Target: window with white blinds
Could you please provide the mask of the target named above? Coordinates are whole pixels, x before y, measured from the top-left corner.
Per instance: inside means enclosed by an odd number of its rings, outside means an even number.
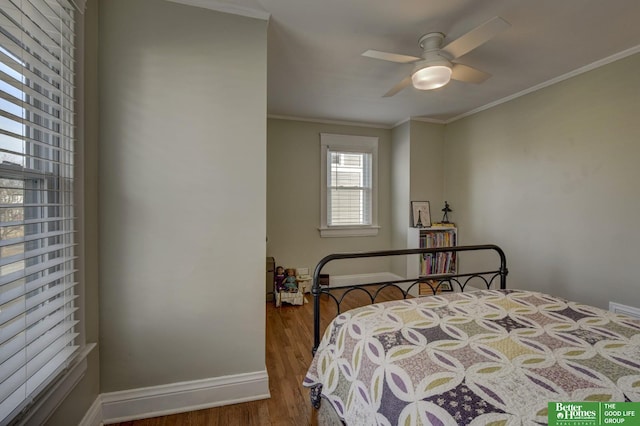
[[[66,368],[77,350],[76,311],[73,186],[74,134],[74,10],[67,0],[0,0],[0,424],[4,424],[22,410]]]
[[[322,168],[322,210],[321,215],[322,221],[320,229],[322,236],[352,236],[373,235],[377,234],[377,208],[376,203],[377,187],[377,138],[373,137],[321,134]]]
[[[334,150],[330,148],[328,153],[330,171],[328,184],[328,199],[327,222],[328,226],[345,225],[371,225],[371,193],[372,189],[371,170],[372,154],[367,152],[354,152]]]

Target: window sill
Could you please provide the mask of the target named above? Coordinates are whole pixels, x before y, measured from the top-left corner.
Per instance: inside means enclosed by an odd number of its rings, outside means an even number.
[[[71,362],[66,372],[46,390],[34,400],[32,405],[26,409],[22,417],[14,420],[18,424],[43,424],[59,406],[83,377],[87,369],[87,358],[89,354],[97,345],[94,343],[89,343],[82,347],[77,355]]]
[[[324,227],[319,228],[320,236],[324,238],[327,237],[356,237],[373,236],[377,236],[380,228],[380,226],[373,225],[371,226],[346,226]]]

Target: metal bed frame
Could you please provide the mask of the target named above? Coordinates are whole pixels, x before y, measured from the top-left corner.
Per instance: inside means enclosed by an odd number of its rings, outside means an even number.
[[[364,291],[374,304],[378,294],[384,289],[391,287],[398,289],[405,300],[412,289],[421,283],[438,281],[436,287],[430,286],[435,296],[443,283],[448,283],[452,290],[454,282],[462,292],[471,280],[480,280],[489,289],[495,279],[499,276],[499,289],[506,289],[506,277],[508,273],[505,254],[501,248],[495,245],[483,245],[408,249],[332,254],[321,259],[314,270],[312,287],[311,292],[314,298],[314,342],[312,353],[315,354],[320,342],[320,296],[325,293],[336,303],[338,316],[340,312],[340,305],[348,294],[355,291]],[[430,275],[391,281],[369,283],[337,287],[343,292],[338,299],[332,292],[337,288],[321,287],[319,280],[320,274],[325,266],[332,261],[350,259],[399,256],[433,254],[443,252],[452,252],[456,254],[464,251],[495,251],[499,255],[500,263],[499,269],[479,272],[454,274]],[[411,283],[406,290],[399,286],[402,283]],[[374,292],[370,291],[372,286],[379,286]]]

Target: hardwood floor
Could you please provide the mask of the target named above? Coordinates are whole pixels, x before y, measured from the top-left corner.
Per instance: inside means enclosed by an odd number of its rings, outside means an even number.
[[[296,426],[305,425],[317,425],[317,412],[310,406],[308,389],[302,386],[303,379],[312,360],[311,349],[313,342],[313,297],[308,294],[304,296],[308,302],[301,306],[293,306],[286,304],[277,309],[272,303],[267,303],[266,312],[266,363],[269,376],[270,399],[207,409],[168,416],[118,423],[119,426],[180,426],[225,425],[237,426],[258,425]],[[336,314],[335,303],[326,296],[321,299],[322,330]],[[342,307],[342,311],[370,303],[367,296],[360,292],[352,292],[346,297]],[[376,301],[394,300],[402,297],[399,291],[394,289],[384,289]]]

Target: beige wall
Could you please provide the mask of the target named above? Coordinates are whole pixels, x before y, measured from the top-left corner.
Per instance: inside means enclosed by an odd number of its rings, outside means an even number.
[[[287,267],[308,267],[311,271],[322,257],[337,252],[389,249],[391,243],[390,198],[390,176],[391,130],[377,128],[337,125],[269,118],[267,135],[268,157],[267,186],[267,231],[268,237],[267,254],[275,257],[277,264]],[[321,238],[318,229],[320,225],[320,133],[374,136],[379,138],[378,159],[379,172],[378,217],[381,228],[379,234],[374,237]],[[376,260],[347,265],[343,263],[329,265],[327,271],[333,274],[353,274],[365,272],[389,272],[389,262]]]
[[[444,172],[443,159],[444,129],[443,125],[410,120],[392,130],[392,150],[391,159],[392,163],[391,206],[393,229],[392,242],[393,248],[407,248],[408,229],[411,225],[411,201],[430,201],[432,223],[440,219],[438,213],[443,203]],[[407,275],[413,278],[416,271],[407,271],[407,259],[401,257],[392,259],[392,272],[403,276]]]
[[[266,221],[266,22],[158,0],[106,0],[100,2],[100,334],[101,392],[106,392],[265,370],[265,329],[264,272]]]
[[[611,300],[639,307],[640,301],[637,267],[640,242],[640,198],[638,194],[640,146],[640,55],[635,55],[459,121],[447,126],[445,135],[446,195],[454,210],[460,229],[460,241],[464,243],[497,243],[506,249],[510,273],[509,286],[543,291],[603,307]]]
[[[444,204],[444,198],[443,194],[445,165],[443,161],[444,125],[415,121],[410,121],[410,200],[417,201],[430,201],[431,221],[435,222],[441,220],[440,210]]]
[[[392,233],[392,244],[391,248],[398,249],[406,248],[407,240],[407,230],[410,224],[410,217],[409,213],[411,180],[410,171],[410,151],[411,147],[410,132],[410,121],[408,121],[392,129],[391,174],[391,203]],[[404,277],[406,273],[406,259],[402,257],[394,257],[391,261],[391,272]]]

